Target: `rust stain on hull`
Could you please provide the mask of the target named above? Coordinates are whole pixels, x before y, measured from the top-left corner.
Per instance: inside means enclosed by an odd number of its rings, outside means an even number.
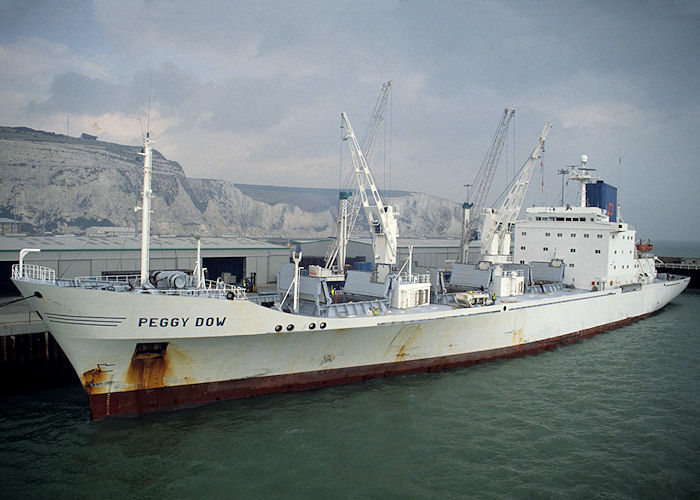
[[[168,349],[168,342],[159,342],[155,343],[139,343],[136,347],[126,374],[125,382],[141,389],[153,389],[163,387],[164,383],[163,380],[168,368],[169,362]]]
[[[85,391],[90,395],[99,392],[98,388],[103,385],[109,383],[109,379],[110,373],[98,366],[99,367],[84,372],[80,379]]]
[[[513,330],[512,337],[512,345],[518,345],[523,344],[524,337],[523,334],[523,329],[515,329],[517,330]]]
[[[418,333],[422,331],[421,325],[404,325],[397,333],[389,344],[384,353],[385,357],[389,355],[390,351],[398,345],[399,347],[395,357],[395,361],[404,361],[407,355],[407,351],[416,337]]]
[[[567,334],[561,336],[525,344],[477,352],[458,354],[425,359],[391,362],[374,365],[300,373],[164,387],[105,394],[89,394],[92,419],[98,419],[110,415],[148,412],[159,409],[201,404],[220,400],[250,397],[273,393],[297,391],[357,382],[375,378],[415,373],[440,371],[445,369],[471,365],[492,359],[505,358],[536,352],[574,343],[584,338],[631,323],[653,313],[651,313]]]

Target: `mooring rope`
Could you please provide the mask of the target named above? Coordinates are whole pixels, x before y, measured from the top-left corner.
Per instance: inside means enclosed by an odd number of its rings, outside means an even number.
[[[7,306],[20,301],[35,297],[36,296],[37,296],[35,291],[35,294],[31,295],[27,297],[22,297],[18,299],[13,300],[2,304],[0,304],[0,308],[1,307]]]

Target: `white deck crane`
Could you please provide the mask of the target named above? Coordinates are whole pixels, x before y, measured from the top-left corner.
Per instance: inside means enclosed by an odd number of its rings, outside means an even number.
[[[345,138],[348,142],[349,146],[360,199],[369,223],[373,246],[375,263],[379,266],[383,266],[385,273],[396,264],[397,250],[398,226],[393,207],[384,203],[380,195],[364,154],[358,142],[346,113],[341,113],[342,123],[345,130]],[[366,194],[369,189],[372,199]]]
[[[484,219],[481,242],[481,260],[487,260],[494,264],[507,262],[510,258],[510,240],[509,233],[519,214],[523,204],[528,186],[536,163],[543,153],[545,140],[551,128],[551,123],[547,122],[532,153],[521,169],[512,181],[504,194],[503,200],[498,208],[491,213],[486,213]]]
[[[489,191],[504,147],[509,125],[514,115],[514,110],[505,108],[488,151],[477,174],[474,184],[476,188],[475,194],[471,203],[467,200],[463,207],[465,211],[465,224],[463,228],[460,247],[460,263],[467,263],[467,254],[469,242],[476,239],[476,235],[481,219],[481,214]],[[469,217],[465,210],[470,210],[474,217]]]
[[[345,266],[346,248],[358,217],[363,198],[351,189],[340,190],[339,197],[340,206],[335,239],[330,244],[325,257],[325,268],[330,269],[335,263],[338,271],[342,273]],[[377,135],[384,118],[386,105],[388,101],[392,87],[392,80],[384,83],[372,113],[369,124],[361,144],[361,150],[368,166],[372,164],[372,160],[375,152]],[[353,172],[350,172],[346,180],[346,186],[350,182],[355,183]]]

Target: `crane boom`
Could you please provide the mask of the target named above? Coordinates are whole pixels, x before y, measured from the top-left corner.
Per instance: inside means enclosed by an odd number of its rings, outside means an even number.
[[[470,219],[468,225],[462,235],[461,246],[461,252],[460,252],[462,263],[466,263],[467,247],[470,240],[476,239],[476,232],[481,219],[480,215],[483,208],[495,174],[505,143],[509,126],[515,112],[514,110],[505,108],[489,148],[475,179],[476,193],[470,207],[475,216]]]
[[[345,262],[345,251],[359,214],[362,203],[362,197],[352,190],[342,190],[340,194],[340,206],[337,224],[336,235],[329,246],[325,258],[325,268],[330,269],[337,260],[339,270],[343,269]],[[393,81],[387,81],[383,85],[371,115],[370,121],[361,144],[361,148],[367,165],[371,165],[375,150],[377,136],[385,115],[385,109],[391,92]],[[353,172],[349,172],[345,184],[352,182]]]
[[[509,248],[504,248],[506,240],[505,236],[514,223],[523,205],[526,193],[536,162],[542,155],[546,138],[551,128],[551,123],[547,122],[544,127],[536,145],[530,156],[516,176],[511,182],[500,205],[493,216],[485,217],[482,235],[482,255],[501,256],[509,253]]]
[[[397,250],[398,226],[392,206],[384,204],[362,150],[358,142],[346,113],[341,113],[342,121],[346,132],[345,139],[349,144],[354,171],[358,187],[358,191],[370,228],[374,252],[375,263],[392,265],[396,264]],[[372,197],[371,201],[367,193],[368,189]]]

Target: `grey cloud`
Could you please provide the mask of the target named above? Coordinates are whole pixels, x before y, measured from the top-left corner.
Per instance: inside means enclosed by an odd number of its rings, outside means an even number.
[[[189,74],[177,68],[173,62],[163,62],[159,68],[154,70],[144,69],[137,72],[133,78],[128,93],[128,103],[132,111],[136,109],[144,109],[148,104],[148,96],[150,95],[151,107],[167,115],[178,114],[195,95],[201,91],[201,85]]]
[[[50,85],[48,98],[41,102],[33,102],[27,105],[27,113],[36,114],[62,112],[69,112],[79,114],[96,114],[123,109],[125,98],[124,89],[119,86],[100,79],[91,78],[75,72],[69,72],[56,75]]]

